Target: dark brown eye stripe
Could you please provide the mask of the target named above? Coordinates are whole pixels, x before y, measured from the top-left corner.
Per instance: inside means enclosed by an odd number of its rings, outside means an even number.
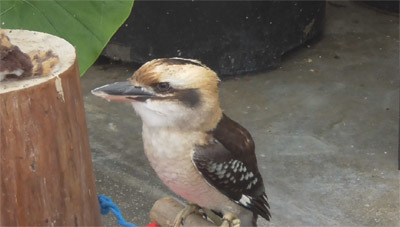
[[[183,89],[177,91],[175,97],[179,100],[186,106],[192,108],[196,107],[200,102],[200,96],[198,91],[196,90],[198,89]]]
[[[199,105],[200,101],[200,96],[198,91],[196,90],[198,89],[178,89],[180,90],[175,90],[172,92],[170,92],[174,94],[173,95],[162,97],[158,96],[152,97],[152,100],[178,100],[182,103],[187,107],[192,108],[194,108]]]

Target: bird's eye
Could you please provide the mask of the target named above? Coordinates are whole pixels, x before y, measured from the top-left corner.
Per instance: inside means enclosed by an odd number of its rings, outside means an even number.
[[[157,83],[155,87],[158,92],[167,92],[172,90],[172,88],[169,84],[168,82],[160,82],[162,83]]]

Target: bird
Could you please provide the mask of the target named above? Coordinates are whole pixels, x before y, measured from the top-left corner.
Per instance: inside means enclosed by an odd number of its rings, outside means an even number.
[[[220,79],[216,73],[198,60],[181,58],[160,58],[148,62],[142,65],[128,80],[105,85],[92,90],[93,94],[109,101],[130,102],[142,121],[142,135],[144,150],[150,164],[163,183],[176,194],[195,205],[221,214],[224,221],[229,221],[228,226],[257,226],[257,219],[259,215],[270,222],[271,214],[262,176],[258,169],[254,142],[250,133],[241,125],[228,117],[220,108],[219,89]],[[175,226],[179,226],[193,209],[185,208],[175,220]]]

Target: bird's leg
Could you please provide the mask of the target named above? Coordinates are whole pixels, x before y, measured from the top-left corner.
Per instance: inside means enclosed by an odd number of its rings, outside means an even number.
[[[222,224],[219,226],[224,227],[240,227],[240,219],[235,215],[231,213],[226,213],[225,215],[224,213]]]
[[[204,213],[207,217],[208,218],[216,225],[219,226],[222,224],[222,219],[216,214],[211,210],[206,208],[202,208],[202,209]]]
[[[190,215],[193,213],[196,213],[202,215],[199,210],[200,208],[197,204],[191,203],[189,203],[179,212],[174,221],[174,227],[178,227],[184,224],[184,220]]]

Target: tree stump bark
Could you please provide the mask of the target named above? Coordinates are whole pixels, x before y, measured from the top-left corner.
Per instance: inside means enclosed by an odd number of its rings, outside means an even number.
[[[87,131],[80,81],[78,65],[74,48],[63,39],[44,33],[21,30],[5,30],[13,45],[17,46],[25,53],[34,50],[50,50],[59,57],[59,62],[50,76],[20,79],[11,79],[0,82],[0,226],[95,226],[102,225],[101,220]]]
[[[150,212],[150,217],[151,221],[156,223],[161,226],[166,227],[172,227],[174,223],[175,218],[178,214],[184,207],[184,206],[175,200],[169,197],[165,197],[156,201],[152,208]],[[192,214],[188,216],[184,222],[184,226],[190,227],[203,226],[203,227],[208,226],[216,226],[209,221],[204,219],[197,214]]]

